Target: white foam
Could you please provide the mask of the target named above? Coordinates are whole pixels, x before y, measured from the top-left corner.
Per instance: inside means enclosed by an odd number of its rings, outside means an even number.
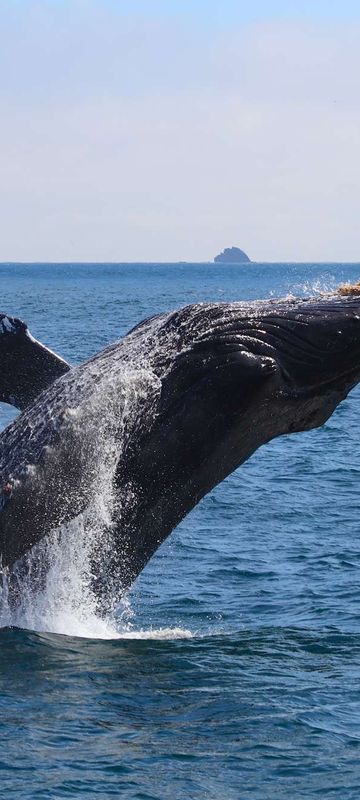
[[[92,459],[90,474],[94,476],[93,499],[87,511],[40,542],[11,572],[3,571],[0,589],[0,626],[16,626],[37,631],[93,638],[166,638],[164,631],[154,632],[134,631],[131,626],[132,611],[128,602],[118,596],[119,587],[109,585],[115,611],[104,618],[99,612],[98,601],[92,587],[92,578],[94,554],[103,554],[106,560],[107,547],[111,546],[111,534],[113,498],[113,477],[126,433],[126,422],[137,414],[138,402],[149,389],[149,382],[158,380],[152,374],[129,370],[127,374],[123,374],[120,386],[111,379],[102,382],[98,391],[94,391],[91,401],[69,417],[73,432],[79,431],[79,447],[84,448],[84,457],[87,464]],[[173,638],[178,636],[177,628]],[[122,498],[116,497],[117,504]]]
[[[165,628],[152,629],[154,628],[136,630],[132,629],[128,631],[119,632],[117,638],[125,639],[148,640],[168,640],[189,639],[193,638],[193,634],[190,630],[179,627],[163,627]]]

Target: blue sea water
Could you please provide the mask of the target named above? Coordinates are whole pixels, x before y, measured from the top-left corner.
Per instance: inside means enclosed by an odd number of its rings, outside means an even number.
[[[70,620],[65,608],[34,608],[22,627],[4,626],[0,631],[0,796],[20,800],[121,797],[127,800],[306,800],[318,798],[358,799],[360,795],[360,507],[359,390],[355,389],[321,430],[283,437],[260,449],[250,460],[205,498],[164,544],[133,587],[119,616],[117,628],[97,625],[91,614]],[[25,318],[35,336],[76,364],[123,334],[144,317],[188,303],[313,294],[360,278],[360,265],[258,264],[243,266],[184,264],[38,264],[1,264],[1,310]],[[14,415],[3,405],[0,422],[3,427]]]

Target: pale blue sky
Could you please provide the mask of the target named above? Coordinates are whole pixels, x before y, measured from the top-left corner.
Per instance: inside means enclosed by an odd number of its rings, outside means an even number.
[[[359,209],[360,83],[360,4],[356,2],[255,0],[251,3],[232,0],[64,0],[11,0],[0,3],[0,209],[1,219],[0,260],[207,260],[226,245],[239,244],[256,260],[360,260]]]
[[[157,15],[168,17],[181,16],[193,19],[197,17],[203,22],[205,16],[227,23],[278,17],[284,18],[295,17],[332,18],[341,19],[359,16],[359,7],[358,0],[303,0],[250,0],[225,0],[221,2],[217,0],[102,0],[101,5],[118,13],[139,14],[143,16],[153,16]],[[56,0],[51,4],[68,8],[73,5],[73,0]],[[21,7],[29,4],[27,0],[18,0],[15,4]],[[87,1],[83,5],[91,5]]]

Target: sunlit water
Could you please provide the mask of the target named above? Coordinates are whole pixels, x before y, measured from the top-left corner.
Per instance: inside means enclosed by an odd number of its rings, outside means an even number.
[[[29,581],[23,587],[23,603],[16,612],[2,601],[0,640],[0,785],[4,798],[102,798],[243,800],[331,798],[350,800],[360,797],[360,658],[359,415],[359,393],[356,389],[321,430],[276,440],[262,449],[201,503],[165,543],[111,617],[100,619],[86,581],[86,529],[80,519],[42,548],[51,554],[45,584],[35,597]],[[76,364],[120,336],[145,316],[201,300],[217,301],[310,294],[330,290],[342,281],[360,279],[360,265],[255,265],[244,266],[186,265],[0,265],[2,310],[26,319],[33,334]],[[10,420],[13,412],[1,407],[2,426]],[[109,512],[105,501],[97,517]]]

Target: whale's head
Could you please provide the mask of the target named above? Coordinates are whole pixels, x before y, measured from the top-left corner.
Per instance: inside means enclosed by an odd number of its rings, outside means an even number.
[[[275,412],[281,416],[273,434],[277,436],[282,425],[284,432],[307,429],[322,424],[360,379],[360,298],[335,296],[314,300],[287,300],[272,302],[218,304],[187,307],[168,318],[166,325],[182,331],[179,350],[163,382],[163,399],[165,406],[173,407],[194,395],[202,405],[204,416],[219,420],[221,416],[225,427],[242,423],[241,416],[251,407],[259,414],[260,407],[267,407],[269,436],[271,438]]]
[[[119,485],[128,482],[139,502],[129,508],[129,520],[122,519],[121,531],[128,530],[130,555],[123,571],[124,584],[131,583],[154,551],[172,529],[206,493],[244,462],[258,447],[279,435],[321,426],[360,379],[360,298],[337,296],[312,300],[197,305],[186,307],[167,316],[157,328],[154,367],[161,380],[162,389],[156,417],[143,437],[136,431],[136,446],[119,465],[117,477]]]

